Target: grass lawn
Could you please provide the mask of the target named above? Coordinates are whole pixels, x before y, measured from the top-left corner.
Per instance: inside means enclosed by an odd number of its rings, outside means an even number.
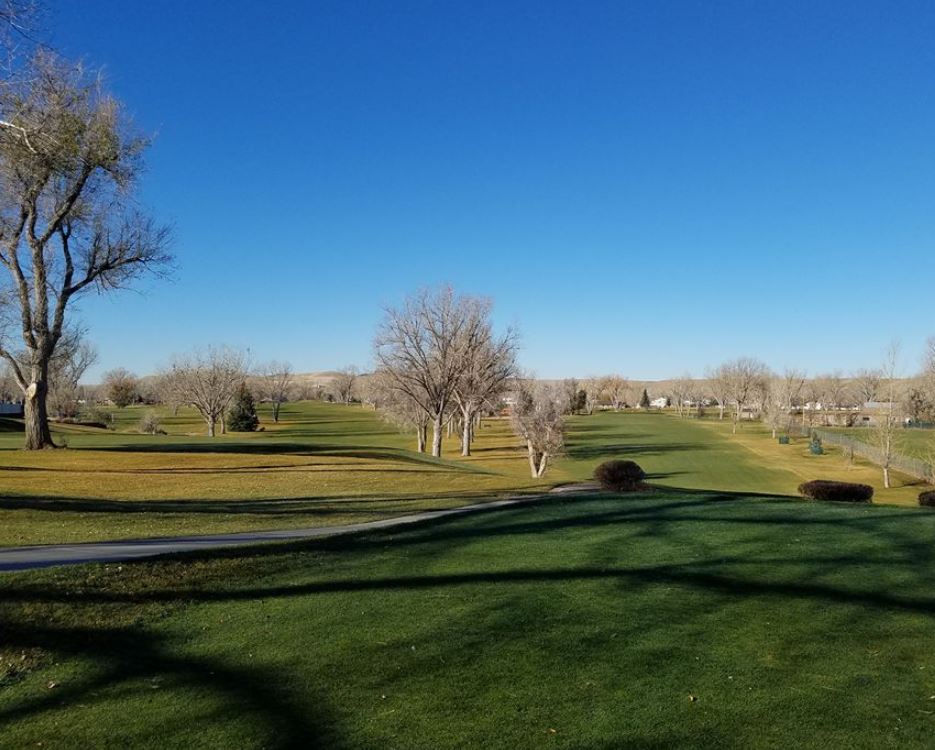
[[[935,430],[927,428],[911,428],[897,431],[896,450],[908,456],[930,461],[935,457]],[[871,430],[864,428],[851,428],[835,430],[872,445],[873,437]]]
[[[927,486],[913,478],[894,473],[894,488],[883,489],[881,469],[860,458],[850,463],[839,449],[828,446],[824,455],[811,455],[806,438],[794,438],[790,445],[782,445],[759,423],[743,423],[736,435],[731,433],[730,420],[678,418],[671,414],[658,412],[604,413],[573,419],[568,442],[569,460],[561,466],[574,478],[588,478],[599,461],[617,457],[634,459],[649,473],[652,484],[674,487],[791,495],[796,495],[798,484],[811,479],[834,479],[871,484],[875,489],[874,502],[916,506],[919,491]]]
[[[360,407],[308,402],[285,405],[278,426],[261,410],[264,432],[207,437],[194,412],[182,411],[177,419],[165,414],[166,435],[141,435],[131,431],[145,409],[131,408],[117,411],[117,431],[59,426],[57,440],[66,439],[68,450],[33,452],[21,451],[22,434],[0,432],[0,545],[65,542],[339,524],[428,509],[450,507],[504,493],[535,490],[550,486],[529,478],[527,464],[504,420],[489,420],[479,432],[474,458],[461,459],[454,439],[448,441],[442,461],[412,451],[413,439],[381,421],[372,411]],[[549,480],[561,481],[563,474],[559,470]]]
[[[264,432],[206,438],[194,412],[182,411],[178,417],[164,416],[167,435],[147,436],[132,432],[145,408],[117,410],[117,431],[88,428],[60,428],[59,438],[67,439],[68,450],[30,453],[20,450],[22,434],[0,431],[0,545],[66,542],[340,524],[435,508],[445,508],[510,493],[540,491],[556,483],[590,478],[597,463],[615,457],[635,458],[650,474],[651,482],[662,486],[790,495],[804,479],[837,478],[874,484],[877,501],[915,505],[919,484],[899,476],[894,490],[882,491],[878,469],[861,460],[850,466],[839,451],[812,457],[804,440],[780,447],[759,425],[745,424],[739,435],[730,435],[727,421],[681,419],[661,413],[602,413],[571,419],[567,453],[542,481],[530,480],[525,455],[505,420],[486,421],[472,457],[461,459],[455,439],[448,440],[442,461],[411,451],[412,441],[365,408],[312,402],[285,405],[280,425],[273,425],[264,410]]]
[[[624,498],[604,496],[558,499],[415,527],[334,540],[122,565],[84,566],[0,577],[0,747],[11,747],[414,748],[665,748],[676,747],[929,748],[935,732],[935,512],[884,506],[823,505],[763,497],[663,490]]]

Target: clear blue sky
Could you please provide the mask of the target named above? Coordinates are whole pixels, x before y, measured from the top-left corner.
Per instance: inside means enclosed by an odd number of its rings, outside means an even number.
[[[397,303],[410,290],[447,281],[462,291],[493,296],[499,324],[518,324],[524,340],[523,363],[547,378],[617,370],[634,378],[664,378],[744,354],[812,371],[875,365],[891,338],[902,339],[906,370],[915,369],[925,337],[935,334],[935,5],[931,2],[527,2],[150,2],[58,0],[50,16],[51,41],[61,52],[107,68],[110,84],[144,130],[156,133],[142,195],[155,214],[175,225],[179,266],[174,283],[145,284],[145,293],[86,300],[80,311],[101,354],[95,375],[117,365],[148,373],[176,353],[213,342],[250,347],[257,359],[288,358],[299,371],[369,364],[372,335],[383,305]]]

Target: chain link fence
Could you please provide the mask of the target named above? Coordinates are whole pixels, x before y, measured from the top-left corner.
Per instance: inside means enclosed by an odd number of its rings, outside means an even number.
[[[837,446],[852,454],[866,459],[878,465],[883,465],[883,452],[878,448],[851,436],[820,429],[812,428],[811,433],[819,438],[824,444]],[[935,483],[935,467],[923,460],[900,454],[891,455],[890,467],[895,470],[925,481]]]

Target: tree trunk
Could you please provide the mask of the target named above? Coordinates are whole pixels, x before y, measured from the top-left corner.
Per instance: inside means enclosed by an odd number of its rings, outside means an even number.
[[[884,466],[883,468],[884,484],[884,489],[890,489],[890,473],[888,467]]]
[[[226,416],[223,412],[219,419],[221,427],[221,434],[224,435],[226,434]],[[213,437],[213,432],[212,435]]]
[[[274,423],[278,423],[279,419],[279,414],[281,405],[278,401],[273,401],[272,408],[273,419]]]
[[[47,404],[48,385],[46,379],[40,374],[28,388],[25,394],[24,412],[25,424],[25,449],[30,450],[35,450],[55,447],[51,434],[48,421]]]
[[[532,478],[537,478],[538,466],[538,456],[533,446],[531,441],[527,441],[528,455],[529,464]]]
[[[417,451],[420,453],[425,453],[427,440],[427,425],[424,423],[417,425]]]
[[[461,456],[466,457],[471,456],[471,443],[473,439],[473,433],[474,415],[467,410],[462,410],[462,445]]]
[[[443,432],[443,413],[440,412],[434,417],[433,428],[432,456],[437,457],[441,457]]]
[[[548,462],[549,456],[548,452],[541,453],[541,455],[537,472],[536,473],[536,478],[541,478],[545,473],[548,467]]]
[[[214,417],[209,417],[206,419],[207,427],[207,433],[208,437],[215,437],[215,425],[216,421]]]

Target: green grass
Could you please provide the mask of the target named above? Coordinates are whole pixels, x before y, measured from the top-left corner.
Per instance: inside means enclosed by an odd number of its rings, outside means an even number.
[[[412,451],[412,438],[387,425],[372,411],[364,408],[311,402],[285,405],[280,424],[274,425],[262,409],[264,432],[207,437],[193,412],[184,410],[176,417],[165,414],[166,435],[141,435],[131,431],[145,409],[117,409],[117,431],[74,427],[58,427],[57,438],[67,440],[68,450],[29,452],[21,450],[22,434],[0,434],[0,545],[87,541],[121,538],[339,524],[434,508],[445,508],[506,493],[540,490],[550,485],[530,479],[525,459],[504,420],[489,420],[480,431],[474,458],[460,459],[455,440],[446,441],[446,455],[440,460]]]
[[[924,460],[931,461],[935,455],[935,429],[910,428],[897,431],[896,450],[908,456]],[[835,430],[873,445],[873,437],[871,431],[866,428],[851,428]]]
[[[650,481],[661,486],[792,495],[802,481],[817,478],[838,478],[875,484],[878,502],[915,504],[919,483],[898,476],[895,489],[883,491],[878,470],[863,460],[851,466],[839,452],[810,456],[805,440],[781,447],[759,425],[747,424],[739,434],[731,435],[726,421],[683,419],[660,413],[603,413],[571,419],[567,453],[542,481],[530,480],[525,455],[505,420],[486,420],[471,459],[460,458],[455,439],[448,440],[442,461],[412,451],[412,438],[383,423],[375,413],[364,408],[311,402],[285,405],[281,423],[274,426],[263,409],[264,432],[207,438],[194,412],[184,410],[176,417],[163,413],[167,435],[149,436],[132,432],[145,408],[116,410],[117,431],[72,427],[59,429],[69,449],[31,453],[20,450],[22,435],[0,432],[0,545],[52,543],[341,524],[436,508],[445,508],[512,493],[541,491],[556,483],[590,478],[597,463],[615,457],[635,458],[650,474]]]
[[[392,532],[143,563],[53,570],[0,577],[0,672],[0,747],[75,746],[414,748],[930,747],[935,727],[935,546],[935,513],[894,507],[825,505],[715,493],[660,491],[628,497],[565,498]]]
[[[568,442],[569,460],[560,465],[575,479],[589,478],[596,463],[616,457],[636,460],[648,473],[650,483],[667,487],[794,495],[802,482],[818,478],[835,479],[871,484],[875,489],[875,502],[914,505],[923,483],[911,477],[894,474],[894,487],[888,490],[882,487],[882,472],[874,465],[861,459],[849,462],[840,450],[828,446],[824,455],[811,455],[806,438],[793,439],[790,445],[780,445],[763,425],[753,422],[743,423],[736,435],[732,434],[729,420],[678,418],[670,414],[655,412],[618,413],[606,412],[573,420]]]

